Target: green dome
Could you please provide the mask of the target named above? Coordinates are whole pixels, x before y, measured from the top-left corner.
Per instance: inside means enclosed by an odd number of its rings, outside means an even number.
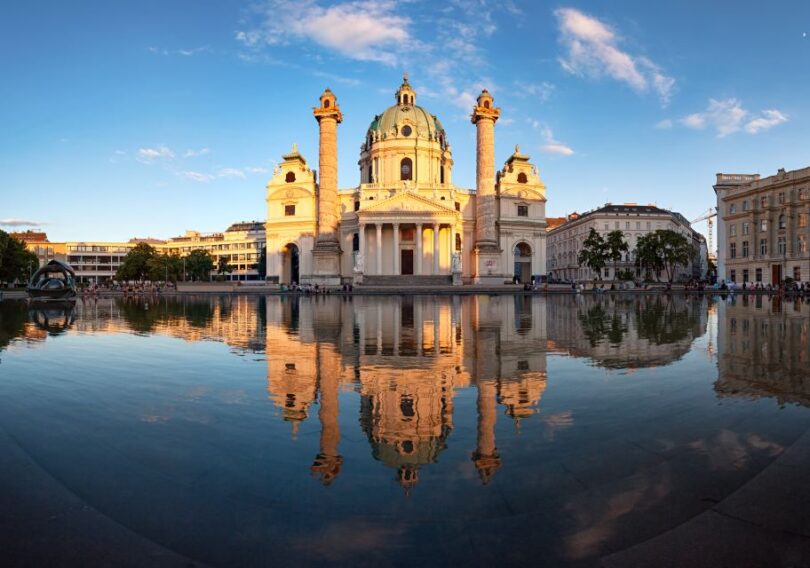
[[[422,107],[414,105],[394,105],[385,110],[381,115],[376,115],[369,127],[369,132],[376,131],[382,136],[386,136],[398,125],[407,120],[414,128],[415,132],[409,136],[417,135],[421,138],[436,139],[444,140],[445,131],[441,123],[436,116],[430,113]]]

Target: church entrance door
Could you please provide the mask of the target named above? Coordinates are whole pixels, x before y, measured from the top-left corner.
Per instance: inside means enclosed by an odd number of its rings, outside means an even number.
[[[413,275],[413,269],[414,251],[412,250],[406,249],[401,251],[401,275]]]

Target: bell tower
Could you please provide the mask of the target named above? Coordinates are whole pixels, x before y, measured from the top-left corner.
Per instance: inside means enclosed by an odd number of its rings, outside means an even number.
[[[500,114],[500,109],[495,107],[493,97],[484,89],[479,96],[471,117],[472,123],[476,125],[477,135],[476,168],[476,213],[474,253],[475,261],[475,283],[502,284],[504,277],[501,261],[501,253],[496,222],[498,214],[495,187],[494,125]]]
[[[317,234],[313,252],[312,283],[331,286],[340,285],[340,257],[341,251],[338,234],[339,216],[337,160],[337,125],[341,122],[343,117],[334,94],[328,87],[320,97],[320,106],[313,109],[313,114],[319,125],[319,182],[317,192]]]

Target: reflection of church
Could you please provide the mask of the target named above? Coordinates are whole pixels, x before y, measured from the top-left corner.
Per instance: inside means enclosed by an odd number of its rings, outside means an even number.
[[[395,104],[373,118],[359,152],[360,186],[338,191],[337,128],[343,117],[334,94],[327,88],[313,112],[319,124],[319,172],[315,173],[295,147],[284,156],[267,187],[267,275],[271,281],[331,284],[349,282],[384,285],[403,282],[397,278],[407,274],[413,284],[480,282],[499,284],[517,275],[524,282],[545,272],[545,187],[535,168],[517,147],[499,172],[495,168],[494,128],[500,113],[488,91],[481,92],[471,116],[477,130],[477,182],[474,191],[453,184],[453,158],[446,131],[437,117],[416,103],[417,95],[406,78],[395,94]]]
[[[339,474],[343,461],[339,450],[338,393],[341,388],[356,390],[361,395],[359,425],[368,439],[373,457],[394,470],[399,483],[407,489],[418,483],[420,467],[438,461],[454,429],[454,398],[459,388],[474,386],[477,390],[477,438],[470,455],[482,481],[486,484],[502,463],[494,439],[499,404],[504,414],[518,422],[536,412],[546,386],[545,325],[544,305],[523,297],[495,297],[441,298],[416,296],[385,300],[357,297],[350,303],[314,297],[268,305],[268,393],[295,431],[300,422],[313,418],[312,407],[317,404],[321,431],[320,449],[311,469],[327,485]]]

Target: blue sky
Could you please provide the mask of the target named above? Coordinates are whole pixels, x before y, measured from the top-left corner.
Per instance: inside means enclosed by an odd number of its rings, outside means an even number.
[[[417,90],[418,102],[442,119],[455,155],[454,182],[467,188],[475,185],[474,128],[468,120],[473,99],[483,87],[492,92],[503,114],[496,128],[496,161],[501,165],[517,144],[532,158],[548,188],[548,216],[558,216],[612,202],[653,202],[696,218],[715,202],[711,186],[716,172],[771,173],[810,165],[808,102],[810,96],[810,2],[590,2],[446,1],[257,2],[137,1],[6,3],[0,21],[0,101],[0,228],[11,230],[42,226],[52,240],[125,240],[135,236],[171,237],[189,229],[221,231],[234,221],[265,218],[264,188],[274,165],[295,141],[312,166],[317,169],[317,125],[310,111],[327,85],[336,93],[345,117],[339,131],[339,179],[343,189],[358,184],[358,150],[372,117],[390,105],[404,70]]]

